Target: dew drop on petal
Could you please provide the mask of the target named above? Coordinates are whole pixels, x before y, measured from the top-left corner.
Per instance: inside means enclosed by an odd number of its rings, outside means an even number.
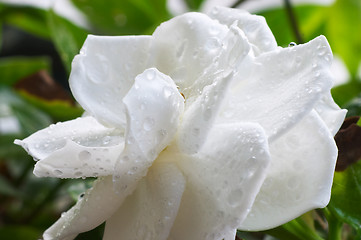
[[[58,176],[62,176],[63,174],[63,172],[57,169],[55,171],[54,169],[54,174]]]
[[[167,86],[163,88],[163,93],[166,99],[167,98],[168,99],[172,94],[172,88],[171,88]]]
[[[148,117],[144,120],[143,125],[143,127],[145,131],[149,131],[153,128],[154,124],[155,123],[153,118]]]
[[[218,49],[221,45],[221,43],[218,38],[213,37],[208,40],[207,41],[205,44],[206,49],[210,50],[214,50]]]
[[[91,153],[87,151],[84,151],[80,152],[78,156],[79,158],[79,160],[84,161],[89,160],[91,157]]]
[[[294,42],[290,42],[288,46],[289,47],[293,47],[298,45]]]
[[[203,116],[205,121],[211,120],[210,119],[212,116],[212,109],[210,108],[208,108],[204,111]]]
[[[110,136],[106,136],[103,138],[103,142],[102,140],[103,145],[108,145],[110,143],[111,139],[111,137]]]
[[[146,76],[148,80],[153,80],[155,77],[155,72],[153,71],[147,71]]]
[[[78,178],[82,176],[84,174],[82,172],[78,171],[76,173],[75,171],[75,175],[74,173],[75,177],[77,177]]]
[[[187,41],[183,41],[178,48],[176,52],[176,56],[177,58],[181,58],[184,54],[187,43]]]
[[[231,191],[228,197],[228,202],[231,206],[235,206],[239,203],[242,201],[240,201],[243,195],[243,194],[242,190],[238,189]]]

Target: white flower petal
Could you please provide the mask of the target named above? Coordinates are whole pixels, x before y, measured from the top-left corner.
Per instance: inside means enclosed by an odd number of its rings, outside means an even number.
[[[177,215],[185,184],[185,179],[174,163],[159,163],[155,162],[149,170],[146,177],[141,180],[133,194],[129,196],[113,216],[107,220],[103,240],[115,240],[120,238],[126,240],[136,239],[159,240],[164,240],[168,239],[169,232]]]
[[[227,27],[213,20],[204,14],[198,13],[188,13],[174,18],[160,25],[153,34],[154,40],[152,50],[151,60],[160,71],[170,76],[180,88],[182,91],[186,91],[199,78],[203,75],[205,69],[207,69],[223,51],[222,47],[223,42],[229,31]],[[188,99],[189,97],[188,92],[183,92]],[[191,89],[195,92],[203,89]]]
[[[114,170],[114,165],[123,148],[124,144],[123,134],[121,130],[103,126],[92,117],[83,117],[74,120],[55,124],[37,132],[23,140],[16,140],[16,144],[21,145],[35,160],[39,160],[35,166],[34,174],[40,177],[52,177],[67,178],[92,177],[112,174]]]
[[[222,24],[230,26],[236,22],[237,26],[244,32],[248,40],[251,44],[255,53],[257,54],[274,50],[278,47],[275,39],[263,16],[253,15],[243,10],[239,9],[220,7],[214,7],[208,15],[212,18],[216,19]]]
[[[126,138],[124,151],[119,158],[115,169],[116,173],[114,179],[117,185],[122,184],[116,188],[124,189],[128,188],[123,183],[122,179],[137,173],[144,176],[147,169],[157,157],[160,152],[172,141],[177,130],[180,118],[184,108],[184,100],[171,78],[163,74],[153,67],[136,76],[135,83],[124,98],[123,102],[126,108],[127,123]]]
[[[74,96],[84,109],[99,120],[105,123],[124,127],[126,122],[122,100],[132,85],[136,76],[145,70],[149,54],[149,48],[152,36],[125,36],[115,37],[95,36],[89,35],[84,44],[79,54],[73,59],[72,70],[69,81],[72,92]]]
[[[345,118],[347,111],[346,109],[340,109],[340,108],[334,101],[331,95],[331,93],[326,93],[315,106],[315,109],[325,123],[328,128],[333,136],[335,135],[341,126]]]
[[[183,113],[184,105],[184,100],[171,78],[165,75],[154,68],[151,68],[146,70],[141,74],[136,77],[134,84],[123,100],[126,107],[127,118],[128,120],[126,137],[128,141],[125,145],[128,147],[133,144],[133,141],[138,145],[143,155],[152,158],[157,156],[170,142],[173,138],[178,126],[180,117]]]
[[[217,120],[219,123],[244,121],[251,122],[257,122],[263,127],[271,140],[275,139],[309,113],[324,93],[329,91],[332,85],[332,78],[330,75],[330,67],[332,56],[331,50],[325,37],[320,36],[306,44],[296,46],[291,48],[279,49],[261,55],[253,60],[251,58],[242,65],[234,79],[241,79],[241,81],[236,81],[230,85],[230,92],[222,110],[220,118]]]
[[[337,154],[337,148],[330,132],[316,112],[314,110],[286,134],[270,145],[271,157],[271,164],[265,181],[258,195],[250,213],[241,225],[241,229],[254,231],[272,228],[291,220],[312,209],[325,207],[329,201],[334,170]]]
[[[170,239],[197,239],[218,240],[224,238],[235,237],[235,230],[247,215],[266,175],[267,167],[270,159],[268,149],[267,137],[262,129],[258,124],[248,123],[238,123],[240,124],[221,125],[217,126],[210,132],[208,140],[198,154],[190,156],[183,155],[177,162],[178,166],[186,177],[187,181],[186,189],[184,193],[178,215],[170,235]]]
[[[49,156],[37,162],[34,168],[34,174],[39,177],[75,178],[95,177],[112,175],[114,172],[114,167],[121,152],[123,151],[124,143],[115,146],[105,147],[85,147],[68,140],[64,147],[54,152]]]
[[[211,85],[206,86],[203,90],[202,94],[198,97],[196,101],[192,103],[190,107],[185,111],[181,125],[179,127],[179,131],[177,140],[180,150],[184,153],[189,154],[193,154],[197,152],[202,146],[206,142],[207,136],[213,124],[225,94],[228,89],[229,83],[234,74],[230,73],[224,76],[221,74],[215,82]]]
[[[76,235],[82,232],[88,231],[98,226],[111,216],[118,208],[126,197],[115,193],[113,185],[112,176],[107,177],[101,178],[95,181],[92,188],[87,191],[82,198],[79,199],[75,206],[74,206],[69,210],[61,215],[61,218],[48,229],[45,232],[43,236],[44,240],[59,240],[72,239],[76,237]],[[136,182],[130,182],[127,184],[136,184]]]

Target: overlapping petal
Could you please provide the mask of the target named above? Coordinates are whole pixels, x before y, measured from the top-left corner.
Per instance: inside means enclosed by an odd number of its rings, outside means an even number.
[[[245,11],[239,9],[235,9],[222,7],[214,7],[209,14],[210,17],[229,27],[235,23],[245,34],[248,40],[252,44],[253,53],[257,55],[266,52],[274,50],[277,48],[277,44],[275,38],[272,33],[266,22],[265,18],[261,16],[256,15],[252,15]]]
[[[346,115],[347,111],[346,109],[340,109],[340,108],[334,101],[331,95],[331,93],[326,93],[325,95],[321,97],[320,101],[315,105],[315,109],[326,125],[333,136],[335,135],[341,126],[343,122]]]
[[[80,52],[73,60],[72,69],[69,81],[72,92],[74,96],[84,109],[103,123],[119,127],[125,128],[126,121],[124,113],[124,106],[121,101],[133,84],[135,77],[146,69],[151,40],[151,36],[131,36],[111,37],[97,36],[89,35]]]
[[[256,58],[250,63],[241,65],[236,81],[231,86],[231,90],[224,104],[223,112],[217,122],[228,122],[249,121],[259,123],[265,130],[270,139],[275,139],[309,113],[323,94],[329,91],[332,86],[332,80],[329,69],[331,62],[332,54],[327,41],[323,35],[305,44],[290,48],[280,49],[263,54]]]
[[[35,164],[34,174],[40,177],[77,178],[84,177],[92,177],[110,175],[113,173],[115,163],[124,146],[123,129],[118,129],[105,127],[92,117],[83,117],[71,121],[55,124],[35,133],[22,141],[18,140],[15,143],[24,147],[35,160],[40,160]]]
[[[220,125],[213,128],[209,134],[207,141],[198,154],[190,156],[186,155],[168,155],[169,158],[173,157],[187,179],[186,187],[178,214],[169,238],[175,240],[180,239],[198,239],[217,240],[225,238],[234,240],[236,229],[248,213],[256,195],[264,180],[268,164],[270,159],[268,149],[267,137],[262,129],[258,124],[246,123],[237,123],[239,124]],[[160,159],[167,158],[166,152],[164,156],[160,156]]]
[[[154,68],[150,68],[137,76],[133,85],[123,100],[126,110],[127,121],[126,138],[124,150],[117,160],[114,178],[117,191],[129,191],[129,187],[124,179],[132,179],[134,175],[145,176],[148,169],[159,154],[173,139],[179,124],[180,118],[184,108],[184,100],[171,78],[165,75]]]
[[[198,151],[206,141],[209,132],[219,111],[219,109],[227,91],[229,83],[233,77],[232,72],[225,76],[221,73],[217,80],[211,85],[205,87],[202,93],[184,113],[183,120],[179,128],[179,132],[177,138],[177,142],[182,152],[189,154],[197,153]]]
[[[337,157],[337,148],[330,132],[327,127],[315,111],[313,111],[293,128],[270,145],[270,149],[272,160],[267,175],[267,177],[246,220],[241,225],[241,229],[246,230],[263,230],[275,227],[287,222],[312,209],[325,207],[328,203],[330,197],[332,181],[335,164]]]
[[[114,190],[112,176],[100,178],[94,182],[93,187],[86,192],[71,209],[61,215],[61,216],[56,223],[46,230],[43,236],[44,240],[70,240],[75,238],[79,233],[91,230],[99,225],[109,218],[118,208],[122,203],[124,201],[125,195],[119,195]],[[130,185],[137,184],[133,180],[126,183]]]
[[[135,239],[160,240],[164,240],[168,239],[169,232],[178,213],[178,209],[180,204],[185,186],[185,179],[174,163],[159,163],[155,162],[150,169],[146,177],[140,181],[136,189],[132,195],[128,197],[124,203],[111,218],[107,221],[103,240],[120,239]]]

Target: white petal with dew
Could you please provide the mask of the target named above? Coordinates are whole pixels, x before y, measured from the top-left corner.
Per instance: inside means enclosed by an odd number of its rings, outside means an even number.
[[[136,77],[134,84],[123,100],[126,110],[127,121],[126,138],[124,151],[118,160],[116,167],[116,174],[114,178],[117,184],[121,184],[121,188],[125,187],[121,179],[133,174],[147,169],[157,157],[160,152],[172,141],[177,130],[184,107],[184,100],[171,78],[163,74],[154,68],[146,70],[141,74]],[[142,176],[147,173],[143,171]]]
[[[217,121],[220,123],[229,122],[238,122],[239,120],[259,123],[265,130],[271,141],[275,139],[309,113],[322,96],[332,88],[332,78],[330,74],[330,67],[332,56],[331,50],[325,37],[321,36],[305,44],[283,49],[279,47],[277,50],[262,54],[254,59],[250,58],[248,64],[242,64],[239,70],[234,82],[230,84],[230,90],[227,98],[224,102],[220,117]]]
[[[277,44],[275,38],[272,33],[266,22],[265,18],[263,16],[253,15],[243,10],[239,9],[220,7],[215,7],[210,11],[209,16],[217,20],[222,24],[230,26],[236,22],[237,26],[244,32],[248,40],[252,46],[253,50],[257,55],[261,53],[271,51],[277,49]]]
[[[82,177],[94,177],[104,175],[111,175],[114,170],[114,166],[117,158],[123,149],[124,143],[123,133],[121,129],[108,128],[99,123],[92,117],[83,117],[77,119],[61,123],[54,124],[33,134],[24,140],[16,140],[15,143],[22,146],[36,160],[40,160],[36,163],[34,171],[35,175],[42,177],[77,178]]]
[[[115,193],[113,185],[112,176],[100,178],[93,183],[93,187],[86,192],[71,209],[61,215],[60,219],[56,222],[48,229],[45,232],[43,236],[44,240],[64,240],[76,238],[76,235],[82,232],[88,231],[96,227],[112,216],[124,200],[126,196],[120,195]],[[136,182],[130,182],[127,184],[136,184]]]
[[[240,225],[240,229],[255,231],[269,229],[285,223],[312,209],[325,207],[329,202],[335,164],[337,157],[337,148],[330,132],[325,124],[315,111],[313,111],[293,128],[270,145],[271,157],[271,164],[267,174],[267,177],[246,220]]]
[[[37,162],[34,168],[34,174],[39,177],[77,178],[94,177],[113,175],[114,171],[114,167],[118,158],[124,147],[124,143],[115,146],[105,147],[85,147],[68,140],[64,147],[54,152],[49,156]]]
[[[207,141],[198,154],[190,156],[184,155],[179,155],[176,163],[182,171],[185,176],[187,181],[185,190],[177,218],[170,234],[170,239],[175,240],[180,239],[198,239],[217,240],[225,238],[228,240],[234,240],[236,229],[247,215],[260,188],[266,175],[267,167],[270,159],[269,155],[267,137],[262,129],[258,124],[248,123],[238,123],[240,124],[220,125],[211,130]],[[170,150],[168,159],[174,158]],[[160,155],[161,158],[167,158],[167,156]]]
[[[206,86],[201,94],[184,113],[183,120],[179,128],[177,142],[181,151],[187,154],[193,154],[198,152],[198,151],[205,142],[208,134],[214,122],[225,94],[228,89],[229,82],[231,81],[233,74],[229,72],[226,76],[224,72],[218,75],[218,79],[211,85]]]
[[[73,59],[72,69],[69,81],[72,92],[74,96],[84,109],[104,123],[112,125],[125,127],[126,122],[122,100],[133,84],[135,77],[146,69],[146,65],[149,54],[149,48],[152,36],[122,36],[114,37],[89,35],[84,44],[79,54]]]
[[[346,109],[340,109],[340,108],[334,101],[331,95],[331,93],[326,93],[315,106],[315,109],[325,123],[328,128],[333,136],[337,133],[343,122],[346,115],[347,111]]]
[[[214,60],[222,53],[223,39],[226,37],[229,30],[226,26],[219,23],[200,13],[187,13],[163,23],[157,28],[153,34],[154,39],[152,49],[150,62],[162,72],[168,75],[173,79],[187,99],[191,96],[185,89],[189,88],[199,78],[203,75],[204,71],[209,65],[213,64]],[[188,90],[197,96],[204,86],[200,88],[192,88]]]
[[[146,177],[141,180],[133,194],[129,196],[117,211],[106,223],[104,235],[104,240],[118,240],[120,235],[123,240],[139,239],[156,240],[167,240],[170,230],[177,215],[180,203],[185,186],[185,179],[175,164],[169,163],[159,163],[155,162],[149,170]]]

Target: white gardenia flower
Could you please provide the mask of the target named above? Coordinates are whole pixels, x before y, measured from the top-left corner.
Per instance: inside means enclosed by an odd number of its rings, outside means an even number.
[[[48,127],[17,143],[25,148],[37,161],[34,172],[39,177],[75,178],[98,177],[94,184],[77,203],[44,233],[44,239],[72,239],[81,232],[87,231],[106,221],[104,239],[205,240],[234,240],[236,229],[261,230],[278,226],[312,209],[326,206],[329,200],[337,149],[333,137],[344,120],[345,110],[340,110],[331,97],[332,77],[330,73],[332,54],[326,38],[321,36],[305,44],[287,48],[279,48],[263,17],[253,15],[237,9],[214,8],[209,15],[198,13],[188,13],[174,18],[160,25],[151,36],[121,36],[115,37],[89,36],[79,54],[74,58],[70,80],[70,86],[76,99],[86,111],[87,116]]]

